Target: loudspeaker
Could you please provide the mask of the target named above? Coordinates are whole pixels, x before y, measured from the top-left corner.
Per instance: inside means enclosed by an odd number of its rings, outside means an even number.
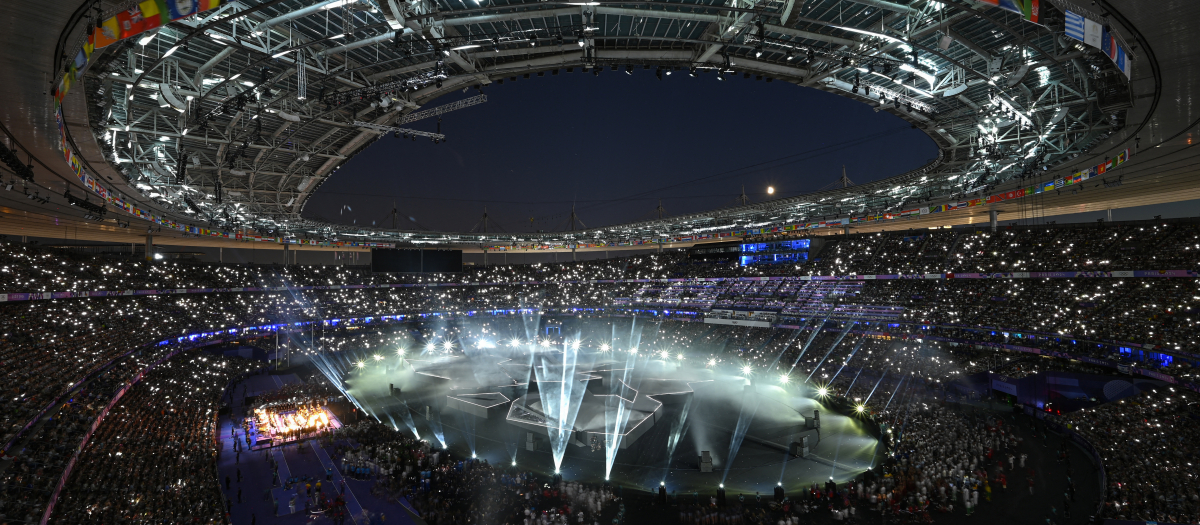
[[[699,458],[699,463],[700,471],[710,473],[713,471],[713,465],[711,456],[709,451],[702,451],[701,455]]]
[[[717,492],[717,503],[719,507],[726,507],[726,494],[725,489],[719,488]]]
[[[782,502],[786,498],[784,489],[779,485],[777,485],[774,490],[774,500],[777,502]]]
[[[801,442],[791,442],[789,448],[789,454],[794,457],[806,457],[809,451],[807,444],[807,436],[803,437]]]

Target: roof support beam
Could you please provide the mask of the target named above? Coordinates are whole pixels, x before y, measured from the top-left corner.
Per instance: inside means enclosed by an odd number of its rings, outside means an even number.
[[[258,32],[262,32],[275,25],[321,11],[331,4],[342,2],[342,0],[325,0],[308,7],[296,10],[265,21],[258,25]]]

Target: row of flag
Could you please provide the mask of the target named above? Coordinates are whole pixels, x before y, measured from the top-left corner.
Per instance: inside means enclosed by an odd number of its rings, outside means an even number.
[[[1024,20],[1035,23],[1040,23],[1040,0],[973,0],[977,3],[989,5],[995,7],[1020,15]]]
[[[60,102],[77,80],[95,50],[104,48],[124,39],[164,26],[174,21],[219,7],[221,0],[145,0],[101,22],[89,35],[86,42],[76,54],[53,93],[54,97]]]
[[[729,238],[737,238],[776,233],[834,227],[911,217],[960,210],[1017,199],[1057,190],[1079,184],[1087,180],[1104,175],[1130,160],[1132,153],[1131,149],[1125,149],[1114,157],[1089,168],[1055,180],[982,197],[909,209],[894,213],[884,213],[824,220],[771,227],[705,234],[697,234],[657,239],[649,238],[603,243],[580,243],[575,247],[582,248],[647,245],[689,242]],[[544,243],[506,246],[489,246],[489,250],[504,251],[560,249],[572,247],[569,243]]]
[[[1087,18],[1080,14],[1067,10],[1065,14],[1066,21],[1065,26],[1065,34],[1069,37],[1098,49],[1112,61],[1127,78],[1131,78],[1132,64],[1131,58],[1126,51],[1117,41],[1114,34],[1100,23]]]

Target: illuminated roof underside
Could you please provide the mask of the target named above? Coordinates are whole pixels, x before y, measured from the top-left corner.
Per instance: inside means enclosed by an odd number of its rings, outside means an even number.
[[[287,0],[211,28],[177,49],[172,46],[196,26],[259,4],[241,1],[107,48],[88,67],[85,83],[94,132],[110,161],[146,196],[189,222],[230,229],[244,227],[298,237],[458,244],[615,241],[785,224],[825,216],[896,211],[920,201],[971,195],[1072,158],[1123,126],[1125,106],[1080,94],[1124,85],[1125,77],[1082,45],[1011,13],[970,2],[915,1],[906,6],[879,0],[745,1],[719,5],[700,2],[463,2],[344,0]],[[301,214],[308,199],[342,164],[381,137],[377,126],[404,128],[408,122],[483,101],[430,111],[438,96],[516,76],[570,68],[577,74],[631,70],[636,74],[751,75],[838,93],[900,116],[926,132],[939,147],[939,156],[918,170],[870,183],[762,203],[645,222],[572,232],[515,234],[408,231],[340,226]],[[1042,2],[1044,25],[1061,26],[1047,2]]]

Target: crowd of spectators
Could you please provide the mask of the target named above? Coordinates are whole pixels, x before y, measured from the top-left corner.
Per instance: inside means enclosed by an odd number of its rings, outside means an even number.
[[[530,472],[518,470],[515,466],[490,464],[487,460],[454,457],[450,451],[433,449],[427,441],[417,440],[408,432],[371,421],[364,421],[338,430],[329,437],[335,451],[333,457],[343,471],[362,472],[373,482],[371,493],[389,501],[404,499],[427,522],[433,525],[463,525],[471,523],[487,523],[513,525],[557,524],[562,522],[596,524],[613,511],[613,504],[619,500],[610,489],[554,479],[549,483]]]
[[[581,262],[542,264],[471,266],[456,274],[404,274],[372,273],[365,268],[337,266],[248,266],[170,262],[149,263],[39,247],[13,242],[0,242],[0,274],[5,276],[0,293],[153,289],[407,284],[448,282],[471,283],[555,282],[606,279],[658,279],[672,277],[719,277],[811,275],[890,274],[1040,271],[1199,270],[1200,222],[1152,223],[1097,226],[1007,228],[999,231],[915,230],[821,237],[825,246],[815,250],[807,263],[742,267],[732,263],[692,259],[682,251]]]
[[[107,415],[83,450],[51,517],[55,522],[77,524],[102,524],[124,522],[223,523],[227,521],[227,502],[223,501],[216,473],[216,462],[219,448],[215,439],[216,421],[226,386],[236,377],[249,373],[261,365],[243,359],[222,357],[197,351],[191,351],[156,366],[134,385]]]
[[[808,264],[754,267],[695,261],[680,252],[577,263],[473,267],[463,274],[416,276],[372,273],[351,267],[258,267],[137,262],[47,250],[20,243],[0,242],[0,292],[18,292],[412,283],[498,283],[478,286],[227,293],[46,300],[0,304],[0,442],[32,444],[2,451],[13,464],[2,472],[4,489],[14,494],[0,509],[6,516],[38,514],[73,448],[113,392],[165,349],[137,350],[147,344],[183,334],[273,323],[395,314],[507,311],[508,319],[518,320],[517,307],[561,314],[592,315],[616,304],[623,315],[662,316],[660,310],[682,308],[693,321],[711,308],[760,308],[773,312],[771,320],[803,327],[802,331],[667,322],[646,333],[641,345],[680,359],[700,359],[710,366],[742,365],[785,381],[816,381],[878,413],[906,377],[935,392],[961,376],[988,370],[1017,378],[1047,370],[1103,371],[1094,367],[983,348],[977,344],[1011,344],[1153,368],[1192,382],[1200,349],[1200,280],[1163,278],[898,280],[777,282],[591,283],[594,279],[651,279],[695,277],[829,274],[1159,269],[1197,269],[1200,229],[1193,222],[1070,228],[1018,228],[994,232],[939,231],[899,232],[832,237]],[[373,345],[464,341],[467,332],[444,327],[405,334],[368,332],[355,336],[323,329],[317,347],[368,349]],[[470,492],[511,474],[472,464]],[[138,512],[122,503],[91,504],[91,510],[107,507],[118,513]],[[1122,488],[1122,494],[1144,499],[1148,493]],[[1133,516],[1134,502],[1114,509]],[[614,347],[630,348],[638,343],[613,341]],[[43,412],[50,418],[30,426]],[[544,284],[511,286],[533,280]]]
[[[1195,465],[1200,463],[1200,449],[1193,438],[1200,429],[1200,402],[1197,395],[1167,386],[1142,393],[1138,396],[1052,418],[1082,435],[1100,453],[1106,471],[1107,483],[1102,517],[1140,521],[1154,521],[1174,523],[1200,523],[1200,493]]]

